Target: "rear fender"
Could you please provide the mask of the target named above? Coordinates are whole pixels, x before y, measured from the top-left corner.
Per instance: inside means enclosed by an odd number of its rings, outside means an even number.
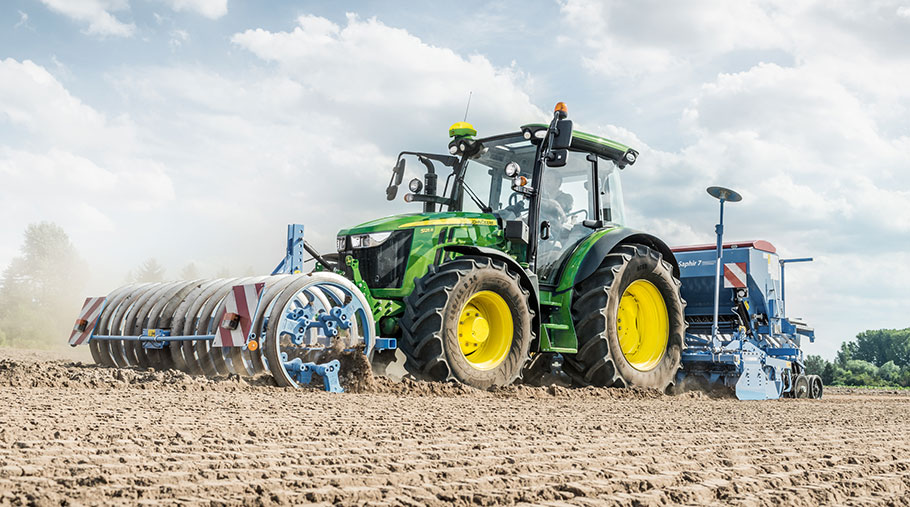
[[[671,264],[674,276],[679,280],[680,272],[677,260],[668,245],[655,236],[632,229],[624,228],[618,228],[604,232],[582,243],[576,251],[568,260],[564,271],[560,277],[559,291],[567,290],[588,278],[598,269],[605,257],[619,246],[627,244],[641,244],[659,252],[665,260]],[[572,266],[577,266],[572,274]]]

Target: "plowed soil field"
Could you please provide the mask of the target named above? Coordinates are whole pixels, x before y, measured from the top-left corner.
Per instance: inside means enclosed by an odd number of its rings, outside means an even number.
[[[824,399],[751,402],[712,398],[696,393],[668,397],[653,391],[516,387],[488,393],[453,385],[373,382],[354,393],[336,394],[288,390],[234,378],[215,381],[190,377],[181,373],[104,369],[37,353],[0,349],[0,504],[186,503],[191,504],[293,504],[305,502],[348,505],[439,505],[464,504],[631,505],[698,504],[741,505],[905,505],[910,503],[910,396],[905,392],[827,390]]]

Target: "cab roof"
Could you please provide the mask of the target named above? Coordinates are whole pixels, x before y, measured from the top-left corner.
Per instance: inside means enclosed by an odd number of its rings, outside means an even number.
[[[621,168],[634,163],[638,156],[638,152],[630,147],[609,139],[576,130],[574,130],[571,147],[579,150],[591,152],[608,159],[612,160]],[[530,130],[532,134],[539,130],[548,128],[547,124],[534,123],[522,125],[521,130]],[[633,156],[631,162],[627,156],[630,152]]]

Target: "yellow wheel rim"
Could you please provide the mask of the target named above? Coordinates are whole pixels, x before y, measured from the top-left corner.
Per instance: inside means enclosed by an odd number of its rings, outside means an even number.
[[[510,349],[514,332],[513,321],[509,306],[501,296],[491,291],[481,291],[471,296],[461,311],[457,328],[460,350],[470,365],[479,370],[491,370],[504,361]]]
[[[668,314],[665,302],[660,292],[654,284],[646,280],[638,279],[628,286],[620,299],[617,317],[617,329],[622,353],[631,366],[640,371],[650,371],[658,365],[663,357],[668,343],[669,329]]]

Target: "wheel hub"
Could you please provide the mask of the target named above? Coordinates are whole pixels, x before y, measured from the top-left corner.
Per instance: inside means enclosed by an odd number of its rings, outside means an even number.
[[[465,354],[472,352],[482,345],[489,337],[490,333],[490,325],[487,320],[474,305],[467,305],[459,322],[459,337],[463,349],[467,348],[471,351]]]
[[[497,293],[490,291],[482,291],[471,296],[460,313],[457,329],[460,350],[471,366],[483,370],[493,369],[505,359],[511,346],[514,330],[511,312],[505,300]]]
[[[631,366],[640,371],[649,371],[654,369],[661,361],[665,352],[669,335],[669,322],[667,308],[661,293],[654,284],[646,280],[640,279],[635,281],[626,288],[619,302],[616,325],[621,349],[624,356]]]

